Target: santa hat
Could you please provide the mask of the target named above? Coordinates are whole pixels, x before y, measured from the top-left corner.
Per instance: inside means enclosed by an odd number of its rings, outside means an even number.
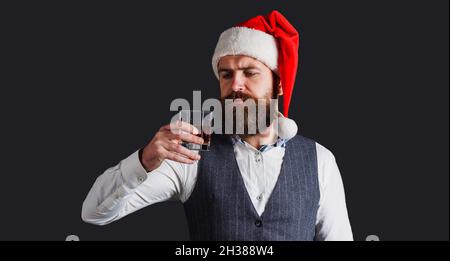
[[[218,68],[219,59],[228,55],[245,55],[259,60],[278,75],[280,79],[284,97],[283,102],[284,116],[288,117],[288,111],[296,75],[298,63],[298,56],[299,36],[296,30],[282,14],[277,11],[273,11],[266,16],[257,16],[226,30],[220,35],[212,60],[212,64],[215,75],[219,79]]]

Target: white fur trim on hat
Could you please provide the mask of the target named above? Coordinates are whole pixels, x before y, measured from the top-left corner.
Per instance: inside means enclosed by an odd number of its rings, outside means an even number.
[[[245,55],[257,59],[263,63],[273,71],[277,72],[278,56],[277,43],[275,38],[269,34],[258,30],[245,27],[233,27],[223,32],[220,36],[212,59],[212,64],[214,72],[217,78],[219,78],[218,69],[218,65],[220,58],[229,55]]]

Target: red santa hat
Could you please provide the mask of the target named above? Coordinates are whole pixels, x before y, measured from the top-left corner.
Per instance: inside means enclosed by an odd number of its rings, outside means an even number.
[[[218,68],[219,59],[228,55],[245,55],[259,60],[278,75],[279,75],[284,96],[283,103],[283,114],[287,117],[298,65],[298,56],[299,36],[296,30],[282,14],[277,11],[273,11],[266,16],[257,16],[226,30],[220,35],[212,60],[212,64],[215,75],[219,79]]]

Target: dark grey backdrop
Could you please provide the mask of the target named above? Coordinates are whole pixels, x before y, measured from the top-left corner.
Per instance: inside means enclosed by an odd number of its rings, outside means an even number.
[[[1,146],[1,190],[0,240],[64,240],[69,233],[77,235],[83,240],[188,240],[184,214],[180,203],[164,203],[148,207],[104,228],[82,223],[80,216],[82,202],[96,177],[146,143],[157,129],[170,119],[169,103],[175,98],[191,98],[192,90],[201,90],[204,97],[217,97],[219,88],[210,65],[211,56],[220,32],[245,19],[278,8],[301,33],[301,60],[290,115],[300,124],[300,133],[321,143],[335,154],[344,180],[350,217],[356,240],[363,240],[370,234],[378,235],[381,240],[448,240],[449,230],[449,152],[448,1],[431,1],[239,1],[218,1],[209,3],[174,1],[135,3],[38,3],[2,7],[2,23]]]

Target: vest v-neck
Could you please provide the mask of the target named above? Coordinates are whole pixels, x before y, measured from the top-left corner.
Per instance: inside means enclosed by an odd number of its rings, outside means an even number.
[[[290,146],[286,143],[286,152],[281,165],[280,173],[278,176],[277,180],[270,196],[269,197],[263,212],[259,215],[251,199],[250,193],[248,191],[241,173],[234,153],[233,146],[231,142],[227,142],[225,147],[227,148],[226,155],[232,155],[232,161],[234,172],[233,170],[233,175],[237,175],[238,183],[242,188],[241,192],[242,190],[246,194],[244,197],[247,203],[247,204],[251,205],[252,213],[261,220],[263,220],[268,208],[270,205],[275,193],[279,193],[279,186],[280,180],[283,176],[285,171],[284,165],[286,160],[291,160],[287,155],[289,155],[289,151]],[[265,175],[265,173],[262,174]]]

